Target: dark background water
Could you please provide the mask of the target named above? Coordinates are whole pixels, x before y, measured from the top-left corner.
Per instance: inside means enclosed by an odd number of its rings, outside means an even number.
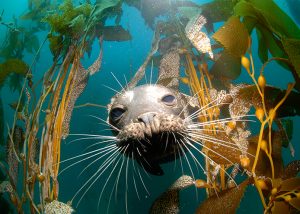
[[[139,11],[132,7],[124,5],[121,24],[125,29],[129,29],[132,36],[132,40],[128,42],[104,42],[104,52],[102,66],[100,71],[90,78],[88,86],[77,102],[79,105],[88,102],[103,105],[107,105],[115,92],[103,86],[103,84],[120,91],[120,86],[111,74],[112,73],[118,78],[122,85],[126,84],[125,77],[129,81],[133,74],[143,62],[147,54],[150,49],[153,32],[145,23]],[[97,210],[97,205],[100,192],[105,184],[108,174],[100,178],[87,193],[77,208],[75,208],[77,213],[125,213],[125,194],[128,194],[128,207],[129,213],[147,213],[153,201],[182,174],[180,164],[178,162],[174,168],[174,163],[164,164],[165,175],[161,177],[149,176],[142,174],[144,182],[150,194],[147,193],[143,187],[141,182],[137,180],[140,199],[138,199],[135,189],[132,184],[132,178],[130,178],[128,190],[126,192],[125,171],[121,174],[121,178],[119,183],[118,194],[113,196],[108,210],[107,207],[109,200],[112,186],[116,177],[112,178],[104,192],[102,198],[99,208]],[[71,125],[71,133],[76,134],[82,133],[91,134],[109,134],[109,132],[102,130],[108,128],[98,123],[100,121],[89,116],[93,115],[106,120],[107,115],[106,110],[92,107],[88,107],[74,110]],[[81,171],[89,162],[77,165],[66,171],[59,177],[60,187],[60,200],[65,202],[71,199],[80,186],[97,171],[97,164],[94,165],[81,175],[78,176]],[[289,72],[280,67],[275,63],[271,63],[267,68],[265,75],[269,84],[282,88],[286,88],[287,83],[293,80]],[[181,192],[181,201],[182,209],[181,213],[193,213],[198,204],[205,199],[205,195],[204,190],[197,190],[191,188]],[[262,206],[259,197],[254,187],[249,186],[241,203],[238,213],[262,213]],[[5,1],[1,0],[0,10],[4,9],[5,11],[3,19],[10,20],[12,16],[18,16],[24,13],[27,9],[27,0],[15,0]],[[96,141],[84,141],[68,143],[76,137],[70,137],[62,142],[62,160],[80,154],[89,145]],[[41,51],[41,56],[34,68],[35,79],[41,78],[44,73],[52,64],[52,56],[48,48],[48,44],[45,44]],[[17,98],[17,94],[12,94],[6,85],[1,91],[5,108],[5,122],[11,125],[13,117],[13,112],[8,106],[9,103],[15,102]],[[294,134],[292,142],[295,148],[296,154],[295,159],[300,159],[300,138],[296,131],[300,129],[300,122],[299,117],[294,117]],[[99,51],[99,45],[95,42],[90,59],[86,56],[83,63],[86,67],[91,64],[96,57]],[[244,70],[237,82],[252,82],[247,74]],[[294,159],[291,157],[288,149],[283,149],[285,164]],[[277,3],[289,14],[287,2],[278,0]],[[261,64],[256,54],[254,58],[256,70],[260,70]],[[34,57],[30,54],[26,54],[24,59],[29,65],[32,61]],[[195,177],[204,179],[203,173],[193,168]],[[5,30],[4,26],[0,26],[0,44],[3,40]],[[256,35],[253,38],[253,53],[256,53],[257,46]],[[191,174],[189,168],[185,163],[184,174]],[[40,42],[45,38],[47,32],[39,34]],[[19,24],[30,26],[30,22],[24,22]],[[108,20],[106,24],[113,24],[114,20]],[[207,1],[195,1],[199,3],[209,2]],[[79,198],[74,199],[75,206]],[[150,74],[148,69],[147,77],[149,78]],[[69,165],[60,166],[63,168]]]

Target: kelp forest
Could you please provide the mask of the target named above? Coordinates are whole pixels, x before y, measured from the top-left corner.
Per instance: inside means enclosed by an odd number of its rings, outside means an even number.
[[[202,130],[206,136],[213,136],[215,140],[199,138],[199,134],[194,131],[192,140],[196,142],[200,141],[203,146],[195,148],[194,152],[190,154],[191,164],[201,162],[204,178],[184,175],[172,179],[173,185],[153,202],[149,213],[179,213],[180,209],[179,196],[182,189],[193,187],[206,195],[194,209],[194,213],[235,213],[241,201],[247,194],[246,188],[252,185],[263,209],[256,212],[273,213],[300,213],[300,161],[295,158],[299,152],[299,145],[293,145],[292,140],[299,134],[293,131],[294,123],[300,114],[300,29],[291,16],[272,0],[214,0],[210,1],[164,0],[28,0],[23,15],[11,17],[0,7],[0,23],[3,34],[0,50],[0,91],[7,87],[10,94],[18,94],[18,99],[8,105],[4,101],[7,94],[1,93],[0,102],[0,204],[7,213],[71,213],[76,211],[76,202],[71,198],[65,201],[60,201],[60,195],[64,190],[64,186],[60,184],[64,150],[61,143],[73,133],[71,119],[76,116],[75,108],[106,108],[107,103],[80,103],[76,102],[96,73],[110,72],[102,68],[105,55],[104,46],[106,42],[116,42],[120,44],[133,40],[130,25],[126,26],[121,25],[124,7],[131,7],[137,10],[152,33],[152,43],[147,44],[148,55],[142,56],[143,62],[134,72],[127,85],[135,85],[146,76],[150,77],[150,70],[164,69],[160,61],[168,59],[180,69],[180,75],[175,77],[186,91],[202,109],[196,120],[203,124]],[[52,64],[46,70],[36,69],[36,64],[44,57],[40,50],[46,47],[51,51],[52,57],[47,59]],[[291,75],[291,82],[285,85],[271,85],[267,74],[273,73],[274,78],[281,79],[286,75]],[[15,113],[10,118],[9,123],[4,120],[5,112],[9,109]],[[89,58],[94,62],[88,65],[82,63],[84,58]],[[165,78],[161,84],[168,84],[173,79]],[[95,43],[98,48],[96,54],[92,54]],[[120,70],[116,76],[122,76],[126,70]],[[22,26],[23,22],[30,23],[30,27]],[[198,200],[193,194],[188,200]],[[127,191],[119,185],[118,191]],[[273,68],[280,68],[280,72],[275,72]],[[108,95],[98,94],[100,98]],[[33,56],[29,61],[27,55]]]

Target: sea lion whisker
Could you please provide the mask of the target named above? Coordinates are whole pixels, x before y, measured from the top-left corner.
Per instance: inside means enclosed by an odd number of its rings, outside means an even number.
[[[134,162],[135,162],[134,159],[134,154],[132,150],[132,159],[131,159],[133,170],[132,176],[134,184],[134,187],[138,198],[140,201],[140,197],[137,189],[137,186],[135,178],[135,174],[137,173],[136,170]]]
[[[70,144],[78,141],[89,140],[93,140],[102,139],[104,138],[100,137],[96,136],[98,137],[90,137],[78,138],[67,143]],[[108,139],[105,141],[103,142],[112,141],[117,141],[114,139]]]
[[[218,121],[236,121],[241,119],[242,118],[248,117],[252,117],[255,115],[250,115],[250,114],[248,115],[241,115],[229,117],[218,119],[213,120],[206,122],[192,122],[195,123],[206,123]],[[190,118],[190,119],[186,121],[189,121],[191,119],[196,119],[194,118]]]
[[[208,160],[217,165],[218,165],[217,163],[208,156],[203,153],[203,152],[193,145],[190,141],[186,141],[187,143],[188,144],[193,148],[197,150],[199,152],[205,157],[209,159]],[[237,187],[237,184],[229,173],[225,170],[221,168],[221,169],[229,178],[233,180],[234,183]],[[227,159],[227,161],[229,161],[232,165],[233,163]],[[206,149],[208,149],[213,152],[214,152],[214,151],[208,148]],[[220,155],[222,157],[225,159],[226,159],[226,158]],[[189,140],[191,140],[190,138]],[[203,144],[202,146],[204,146]]]
[[[87,152],[83,154],[78,155],[64,160],[59,162],[59,164],[69,161],[73,160],[74,159],[82,157],[88,155],[92,153],[98,152],[102,150],[107,149],[109,147],[117,147],[114,145],[110,145],[103,148],[101,148],[88,152]]]
[[[195,135],[193,136],[189,134],[188,134],[191,139],[195,140],[195,142],[200,143],[194,139],[196,138],[201,141],[207,141],[212,143],[215,144],[225,147],[245,153],[251,156],[253,156],[253,155],[247,152],[244,151],[248,148],[241,145],[238,145],[234,143],[231,143],[227,141],[223,141],[216,138],[209,137],[198,135],[199,136]],[[199,144],[202,145],[203,145],[203,143]]]
[[[180,152],[181,153],[178,147],[177,148],[178,154],[181,167],[182,173],[184,176],[184,172],[183,165],[181,156]]]
[[[125,170],[126,174],[125,172],[125,185],[126,183],[125,192],[125,201],[126,213],[128,214],[128,169],[129,165],[128,167],[129,158],[127,156],[127,160]]]
[[[197,138],[201,140],[210,142],[214,144],[218,144],[218,145],[222,146],[239,151],[240,151],[249,155],[253,157],[256,157],[250,153],[246,152],[245,152],[248,148],[247,147],[226,141],[221,140],[216,138],[208,137],[210,136],[196,135],[192,136],[189,134],[188,134],[192,139]],[[195,142],[197,142],[196,140]],[[224,143],[226,144],[223,144]],[[231,146],[232,145],[234,146]]]
[[[174,165],[173,170],[174,172],[177,166],[177,156],[176,158],[177,154],[175,147],[173,147],[174,155],[175,156],[174,159]]]
[[[123,75],[125,81],[126,87],[127,89],[128,87],[128,82],[126,77],[124,73]]]
[[[112,88],[111,87],[104,84],[101,85],[115,92],[120,95],[122,94],[118,91]]]
[[[112,149],[107,152],[96,159],[94,160],[86,166],[85,166],[78,176],[79,177],[92,165],[107,155],[109,154],[111,155],[101,164],[100,168],[103,164],[104,165],[112,159],[114,159],[113,157],[115,156],[118,151],[117,147],[113,147]],[[113,154],[110,154],[111,152]]]
[[[107,166],[102,170],[102,169],[104,166],[103,167],[99,167],[97,171],[82,185],[80,189],[76,192],[71,201],[73,201],[77,196],[83,189],[84,188],[89,184],[92,179],[94,179],[94,180],[88,187],[84,192],[77,203],[76,208],[79,205],[84,196],[87,192],[92,186],[100,177],[106,170],[107,169],[109,165],[105,165]],[[116,157],[120,156],[119,160],[122,157],[121,152],[114,158],[118,158]],[[120,151],[121,150],[125,148],[120,147]],[[116,165],[115,163],[115,168],[118,164],[118,161]],[[97,176],[95,180],[94,177],[96,176]]]
[[[213,100],[207,104],[203,106],[196,111],[189,115],[188,118],[192,118],[194,115],[198,115],[200,111],[201,112],[208,110],[210,108],[215,107],[220,105],[222,104],[219,104],[211,106],[209,106],[218,100],[217,98],[214,100]],[[195,95],[196,95],[202,91],[198,91],[200,92],[195,93],[191,99],[193,99]]]
[[[114,140],[107,140],[103,141],[100,141],[88,146],[88,147],[83,150],[85,151],[91,148],[91,147],[98,146],[96,145],[107,143],[107,145],[111,145],[116,143],[116,141]]]
[[[231,148],[235,148],[239,146],[235,143],[234,143],[227,141],[216,138],[212,136],[203,134],[204,133],[194,132],[189,132],[185,134],[189,136],[192,138],[196,138],[201,140],[208,141],[214,143],[214,142],[223,143],[234,146],[237,146],[235,147],[229,147]],[[246,147],[241,145],[239,148],[241,148],[245,150],[248,148]]]
[[[193,99],[202,91],[199,91],[193,95],[186,104],[183,108],[179,114],[180,117],[181,115],[186,109],[190,104],[192,100],[193,102]]]
[[[167,132],[167,138],[166,139],[164,151],[166,152],[168,145],[169,140],[169,136],[170,132]],[[177,139],[175,137],[174,135],[174,139]]]
[[[143,180],[143,178],[140,172],[139,167],[137,171],[139,176],[139,177],[144,188],[148,195],[150,195],[150,194]],[[147,176],[150,177],[146,171],[144,170],[145,171]]]
[[[213,120],[205,122],[195,122],[186,126],[189,128],[192,127],[202,127],[206,125],[214,125],[227,123],[232,121],[237,122],[255,122],[257,121],[246,119],[235,119],[225,118],[223,119]]]
[[[185,137],[182,139],[180,139],[181,144],[186,148],[184,149],[188,149],[187,150],[190,154],[190,155],[194,155],[192,154],[191,153],[190,149],[186,146],[184,140],[186,141],[187,139]],[[193,156],[192,157],[193,161],[196,167],[198,175],[200,172],[198,166],[197,162],[196,164],[194,157],[193,159]]]
[[[118,159],[118,163],[114,165],[114,166],[111,172],[106,180],[106,181],[99,196],[98,203],[97,207],[99,207],[100,202],[102,197],[102,195],[105,189],[107,184],[116,168],[119,162],[119,161]],[[122,163],[120,168],[119,173],[120,174],[122,170],[124,162],[124,158],[126,158],[122,155],[119,157],[122,158]],[[127,147],[123,147],[124,151],[125,153],[127,149],[128,149],[129,145],[125,146]],[[118,185],[117,183],[117,185],[116,188]]]
[[[176,140],[178,146],[182,152],[185,159],[189,167],[190,173],[191,171],[192,178],[194,178],[195,180],[195,178],[192,168],[185,152],[183,148],[180,143]]]
[[[113,129],[118,131],[119,133],[120,131],[120,129],[119,129],[115,126],[111,124],[105,120],[103,120],[103,119],[93,115],[89,115],[89,116],[97,119],[103,122],[108,125],[108,126],[113,128]]]
[[[193,146],[193,148],[198,150],[197,147],[196,147],[190,142],[191,141],[200,146],[207,149],[208,150],[221,157],[228,161],[230,164],[233,164],[233,162],[229,160],[229,159],[222,155],[210,148],[206,146],[202,143],[192,140],[194,139],[188,138],[187,139],[189,140],[189,143],[188,141],[189,145],[193,145],[192,148]]]
[[[89,156],[83,159],[80,159],[80,160],[73,163],[68,166],[62,170],[60,171],[58,175],[62,174],[65,171],[73,166],[78,164],[84,161],[99,155],[103,153],[105,153],[99,157],[101,157],[106,155],[107,154],[108,154],[114,150],[116,148],[106,148],[108,149],[99,152],[95,154]]]
[[[122,91],[125,91],[124,87],[122,85],[115,75],[111,72],[110,71],[111,74],[117,82],[122,89]]]
[[[200,131],[203,132],[201,131],[212,132],[219,132],[226,133],[226,131],[225,130],[215,129],[209,129],[203,128],[193,127],[191,128],[187,128],[186,131],[189,132],[198,131],[196,132]]]
[[[88,134],[68,134],[71,136],[79,136],[94,137],[98,137],[98,139],[107,139],[118,140],[117,137],[113,136],[98,135]]]

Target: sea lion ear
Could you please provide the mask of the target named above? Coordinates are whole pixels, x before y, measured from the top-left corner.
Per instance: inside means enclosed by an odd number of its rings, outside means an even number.
[[[182,97],[188,105],[188,109],[190,113],[191,113],[201,108],[197,97],[196,96],[192,96],[182,93],[180,93]]]
[[[150,161],[145,162],[147,161],[143,159],[141,160],[137,160],[137,161],[142,168],[149,173],[153,175],[160,176],[164,175],[164,173],[162,169],[158,163],[154,162],[148,162]]]

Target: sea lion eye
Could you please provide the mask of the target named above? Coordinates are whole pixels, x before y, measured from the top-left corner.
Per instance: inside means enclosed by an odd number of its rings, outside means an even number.
[[[115,121],[121,118],[121,117],[125,111],[126,110],[118,107],[113,109],[112,109],[110,113],[110,116],[113,121]]]
[[[163,102],[167,105],[173,105],[176,99],[175,96],[171,95],[167,95],[162,98],[162,102]]]

